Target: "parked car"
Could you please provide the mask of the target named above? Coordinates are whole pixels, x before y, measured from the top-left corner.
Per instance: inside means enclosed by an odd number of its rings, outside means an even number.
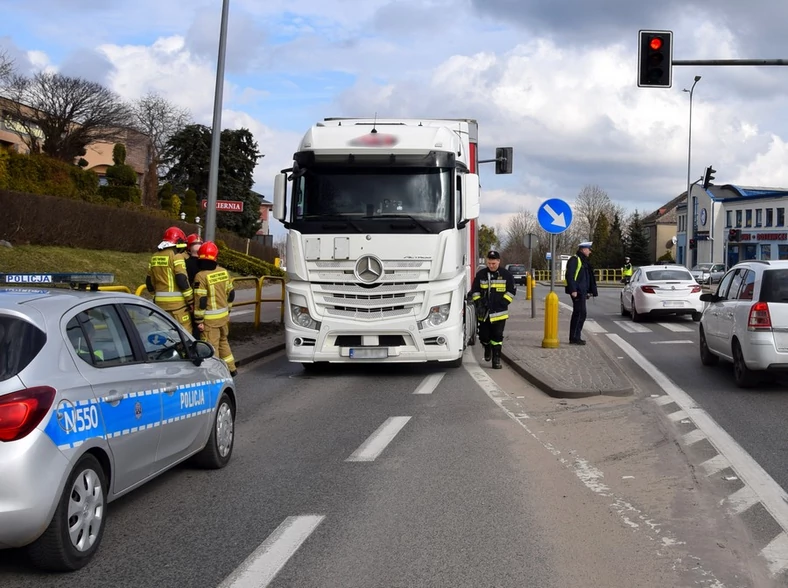
[[[759,382],[763,373],[788,369],[788,261],[766,261],[753,260],[737,264],[724,275],[716,293],[705,293],[700,297],[707,304],[700,322],[699,331],[700,356],[702,364],[709,366],[717,364],[720,358],[733,362],[735,382],[741,387],[749,387]]]
[[[724,264],[701,263],[693,267],[690,272],[698,283],[711,285],[715,283],[719,283],[725,272],[725,268]]]
[[[699,321],[703,310],[703,303],[700,299],[701,287],[684,267],[671,264],[640,266],[634,272],[630,281],[623,286],[620,295],[621,315],[630,315],[633,321],[637,322],[647,315],[691,315],[693,320]]]
[[[520,284],[525,285],[527,271],[525,264],[508,264],[504,267],[513,275],[515,285],[516,284]]]
[[[106,524],[106,505],[190,457],[202,466],[215,469],[224,467],[232,457],[236,403],[235,385],[225,363],[216,357],[210,344],[196,340],[151,302],[130,294],[42,287],[38,284],[74,281],[74,276],[44,275],[0,276],[0,283],[27,282],[26,287],[0,287],[0,418],[0,461],[3,481],[0,485],[0,549],[26,547],[33,563],[45,569],[63,571],[79,569],[93,557],[99,547]]]

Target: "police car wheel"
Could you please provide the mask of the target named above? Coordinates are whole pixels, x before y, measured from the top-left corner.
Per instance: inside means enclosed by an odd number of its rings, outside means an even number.
[[[80,458],[68,478],[51,522],[41,537],[28,547],[28,554],[33,564],[40,568],[52,571],[72,571],[80,569],[88,563],[98,548],[104,531],[106,514],[106,476],[97,458],[88,453]]]
[[[204,448],[195,458],[198,465],[208,469],[219,469],[224,467],[229,463],[234,445],[235,421],[235,407],[226,391],[220,399],[215,412],[214,421],[208,442]]]

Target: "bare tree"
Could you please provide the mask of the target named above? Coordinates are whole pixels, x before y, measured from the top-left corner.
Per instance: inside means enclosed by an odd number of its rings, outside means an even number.
[[[526,263],[529,251],[525,241],[528,234],[537,232],[537,221],[534,213],[528,210],[520,209],[515,215],[509,218],[503,236],[503,256],[510,263]]]
[[[14,61],[9,55],[7,51],[2,51],[0,54],[0,88],[6,80],[10,78],[14,71],[15,67]]]
[[[600,215],[605,214],[611,222],[614,206],[607,193],[598,186],[594,185],[586,185],[580,192],[574,204],[574,214],[578,222],[577,223],[578,228],[585,231],[589,240],[594,233]]]
[[[166,149],[166,145],[170,138],[191,122],[191,113],[186,109],[178,107],[156,93],[150,92],[132,104],[133,126],[150,139],[148,165],[143,192],[143,204],[152,207],[158,207],[158,198],[157,198],[159,178],[163,177],[165,173],[162,163],[162,156]]]
[[[130,120],[128,108],[115,93],[98,83],[54,73],[41,72],[30,78],[17,74],[11,76],[6,86],[6,94],[10,101],[7,106],[11,116],[15,121],[15,131],[32,152],[42,152],[52,157],[71,163],[86,153],[86,146],[96,142],[116,142],[122,139]]]

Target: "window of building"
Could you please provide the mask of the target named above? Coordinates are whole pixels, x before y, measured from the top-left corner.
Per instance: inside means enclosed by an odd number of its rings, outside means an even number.
[[[762,226],[763,216],[763,210],[761,209],[756,209],[755,225],[756,227],[760,227]]]
[[[772,208],[768,208],[767,210],[766,208],[766,214],[765,227],[769,227],[773,226],[773,210]]]
[[[772,260],[772,244],[760,244],[760,260]]]
[[[106,186],[108,185],[108,181],[106,177],[107,176],[101,175],[99,177],[98,175],[98,180],[99,186]]]
[[[785,225],[785,209],[783,208],[777,208],[777,213],[776,226],[781,227]]]
[[[752,227],[752,210],[748,208],[745,212],[745,227]]]
[[[734,225],[732,223],[733,219],[733,216],[732,211],[726,211],[726,228],[730,228]]]
[[[742,210],[737,210],[736,213],[736,225],[734,225],[738,228],[742,227]]]
[[[779,260],[788,260],[788,244],[779,244],[778,247],[778,256]]]

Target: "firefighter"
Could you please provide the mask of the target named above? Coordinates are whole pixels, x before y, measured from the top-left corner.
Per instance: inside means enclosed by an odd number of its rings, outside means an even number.
[[[194,283],[195,299],[195,305],[194,312],[197,328],[201,333],[201,338],[211,344],[220,358],[226,363],[233,377],[237,374],[234,358],[228,342],[229,326],[229,314],[235,295],[228,271],[217,264],[218,248],[213,242],[207,241],[201,245],[198,253],[200,270],[197,275]]]
[[[193,302],[193,291],[188,279],[184,260],[177,250],[179,243],[185,246],[186,238],[185,234],[179,227],[170,227],[165,232],[157,252],[153,254],[150,261],[146,281],[147,290],[154,295],[153,302],[163,310],[169,313],[187,332],[192,333],[192,326],[191,309]]]
[[[512,274],[504,268],[500,267],[500,255],[498,251],[492,250],[487,253],[486,260],[486,267],[478,271],[473,282],[470,295],[471,299],[475,304],[479,331],[479,339],[484,349],[484,361],[492,361],[492,369],[501,369],[501,355],[504,329],[506,320],[508,316],[508,308],[516,293],[516,288]]]
[[[625,257],[625,263],[622,269],[622,283],[628,283],[631,279],[633,273],[633,269],[632,265],[630,261],[630,257]]]
[[[188,255],[185,259],[185,265],[187,272],[189,283],[193,284],[196,276],[199,271],[199,249],[203,242],[200,236],[194,233],[192,233],[186,237],[186,251]]]

